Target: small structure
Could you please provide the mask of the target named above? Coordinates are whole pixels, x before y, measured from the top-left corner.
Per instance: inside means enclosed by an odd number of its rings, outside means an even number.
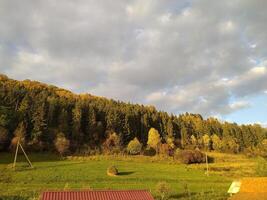
[[[100,190],[96,191],[92,190],[86,190],[82,191],[51,191],[43,192],[41,196],[41,200],[155,200],[152,196],[148,191],[144,190]]]
[[[20,137],[17,142],[15,154],[13,165],[14,170],[16,166],[18,152],[19,148],[19,146],[22,151],[28,163],[30,168],[33,168],[33,166],[26,153],[23,147],[20,142]]]
[[[241,185],[241,181],[233,181],[228,191],[228,192],[230,195],[231,196],[234,194],[238,193],[240,190]]]
[[[238,188],[238,183],[237,183],[231,188],[234,182],[233,182],[228,192],[230,191],[230,189],[234,192],[238,190],[237,194],[233,193],[234,195],[228,199],[231,200],[260,200],[267,199],[267,177],[252,177],[250,178],[244,178],[240,181],[240,185]]]

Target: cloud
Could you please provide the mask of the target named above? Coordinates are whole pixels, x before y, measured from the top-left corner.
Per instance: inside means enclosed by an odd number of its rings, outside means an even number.
[[[260,125],[266,128],[267,128],[267,122],[263,123],[259,123]]]
[[[264,92],[266,90],[267,80],[267,63],[266,61],[263,63],[259,65],[261,66],[256,66],[228,81],[228,83],[226,84],[236,97],[237,96],[246,96]]]
[[[210,1],[206,0],[160,1],[147,0],[114,1],[104,0],[95,1],[89,0],[68,1],[8,0],[2,0],[0,4],[0,71],[14,78],[21,79],[35,79],[70,89],[79,92],[89,92],[94,94],[127,101],[156,105],[160,109],[175,113],[186,112],[198,112],[205,115],[226,115],[237,110],[246,108],[250,104],[243,101],[244,97],[261,94],[267,91],[267,32],[265,26],[267,19],[266,9],[267,1],[257,0],[253,1],[245,0]]]
[[[228,106],[233,110],[237,110],[249,107],[250,105],[250,103],[245,101],[237,101],[232,103]]]

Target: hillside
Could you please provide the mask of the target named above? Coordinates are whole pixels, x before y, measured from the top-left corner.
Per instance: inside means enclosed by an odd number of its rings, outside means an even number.
[[[23,143],[29,150],[36,151],[46,151],[54,149],[54,140],[59,134],[70,141],[70,151],[83,153],[88,151],[88,149],[96,151],[104,151],[106,146],[111,151],[120,151],[135,137],[145,146],[147,142],[149,129],[153,127],[160,133],[162,144],[172,142],[172,148],[207,148],[211,150],[236,153],[241,152],[253,152],[262,153],[266,145],[267,131],[259,125],[239,125],[234,123],[222,122],[214,118],[205,119],[199,114],[191,114],[187,113],[176,116],[164,112],[158,111],[152,106],[147,106],[125,103],[87,94],[82,94],[78,95],[64,89],[30,80],[18,81],[10,79],[4,75],[0,75],[0,150],[8,150],[12,144],[12,139],[20,137]],[[112,139],[113,135],[116,139],[115,143]]]

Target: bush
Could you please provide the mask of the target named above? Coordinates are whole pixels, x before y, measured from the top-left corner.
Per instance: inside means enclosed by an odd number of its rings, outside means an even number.
[[[20,144],[23,146],[25,146],[26,141],[25,139],[26,131],[26,127],[24,123],[22,121],[17,127],[14,132],[14,137],[12,138],[10,146],[11,150],[15,150],[17,145],[18,141],[20,141]]]
[[[130,141],[127,147],[127,152],[132,155],[135,155],[140,154],[142,147],[142,145],[137,138],[134,138],[134,139]]]
[[[105,141],[102,146],[103,148],[103,152],[107,154],[113,154],[117,152],[118,152],[118,148],[120,152],[120,139],[119,135],[118,135],[114,132],[109,132],[108,130],[107,134],[107,137]]]
[[[28,149],[35,152],[39,152],[43,151],[45,146],[43,142],[42,141],[38,141],[34,140],[36,141],[31,141],[27,143],[27,149]]]
[[[144,151],[144,155],[147,156],[155,156],[156,154],[156,150],[150,147],[146,148]]]
[[[158,193],[162,200],[167,199],[168,199],[170,194],[171,190],[170,186],[165,182],[159,182],[156,186],[156,192]]]
[[[59,133],[56,138],[54,142],[56,149],[60,154],[61,155],[65,154],[68,150],[70,145],[70,141],[67,139],[65,137],[63,133]]]
[[[79,155],[88,156],[95,155],[99,155],[101,154],[101,150],[97,147],[92,147],[87,144],[83,144],[85,145],[82,145],[80,149],[78,150],[80,151],[76,151],[75,154]]]
[[[115,176],[118,175],[118,169],[114,166],[110,166],[107,170],[107,175],[111,176]]]
[[[169,156],[173,156],[174,152],[174,150],[169,144],[163,143],[165,144],[160,144],[159,149],[159,153],[163,155]]]
[[[204,154],[201,152],[197,150],[182,150],[178,152],[176,152],[175,157],[175,158],[181,161],[182,163],[187,164],[200,163],[204,163],[206,160],[205,154]]]
[[[8,132],[5,128],[1,127],[0,128],[0,150],[4,150],[7,144],[8,140]]]
[[[256,171],[259,176],[266,177],[267,175],[267,160],[264,158],[259,158],[257,164],[257,166]]]

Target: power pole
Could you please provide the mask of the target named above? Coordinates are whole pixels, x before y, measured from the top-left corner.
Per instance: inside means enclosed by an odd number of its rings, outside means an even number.
[[[209,176],[209,171],[208,160],[207,149],[205,153],[206,159],[206,175]]]

